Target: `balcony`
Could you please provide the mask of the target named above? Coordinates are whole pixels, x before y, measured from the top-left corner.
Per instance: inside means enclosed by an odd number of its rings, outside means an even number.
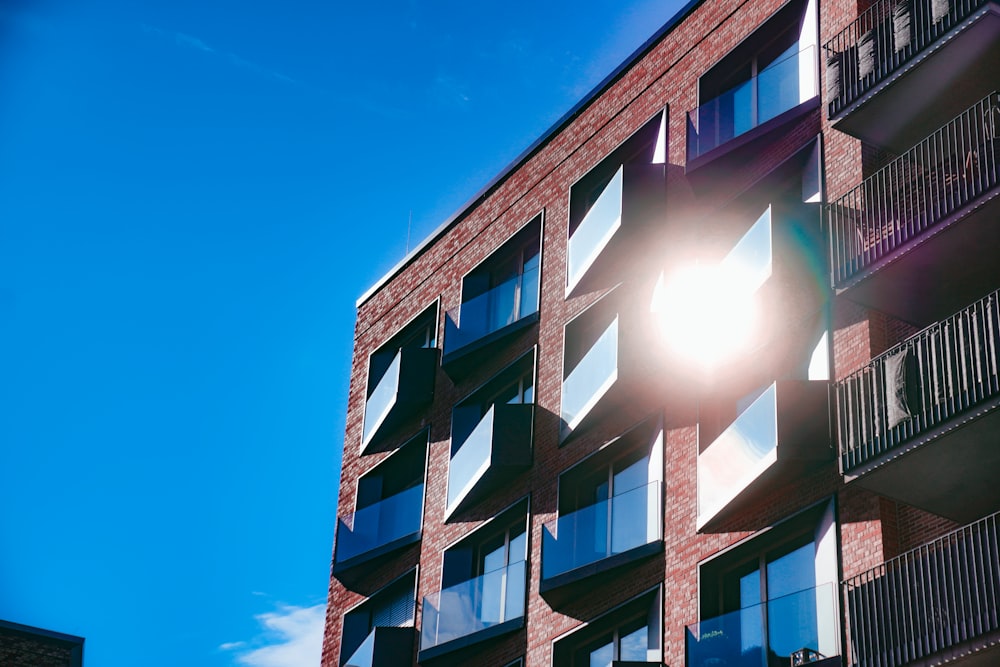
[[[396,550],[420,540],[421,534],[424,485],[420,484],[381,501],[363,508],[348,516],[338,520],[333,572],[340,577],[361,565],[369,563]]]
[[[774,489],[821,462],[833,458],[829,443],[828,384],[821,381],[782,380],[771,385],[739,415],[731,425],[699,454],[697,463],[698,497],[697,529],[701,530],[752,502],[758,496]]]
[[[828,207],[833,285],[854,300],[910,322],[925,325],[947,315],[963,304],[980,297],[1000,283],[1000,271],[990,251],[1000,240],[1000,227],[993,224],[1000,210],[1000,140],[1000,95],[993,92]]]
[[[619,378],[619,318],[616,316],[563,381],[562,390],[561,419],[561,439],[568,437],[591,411],[599,400],[608,392]]]
[[[419,662],[425,661],[523,627],[524,623],[527,570],[525,561],[519,561],[424,598]]]
[[[985,666],[998,664],[1000,657],[997,648],[1000,641],[1000,572],[997,515],[993,514],[930,543],[913,550],[844,582],[848,631],[853,665],[860,667],[901,667],[908,664],[939,664],[947,660],[961,659],[962,666]]]
[[[687,156],[689,170],[710,159],[709,154],[724,146],[728,152],[760,136],[769,129],[783,124],[801,104],[818,96],[817,73],[817,47],[810,46],[776,61],[742,84],[725,92],[688,113],[687,134]],[[760,132],[750,132],[760,127]]]
[[[643,486],[627,491],[611,498],[560,517],[544,526],[543,532],[540,592],[545,593],[585,580],[594,583],[591,577],[662,551],[662,520],[661,481],[655,481]]]
[[[870,143],[900,152],[931,132],[970,104],[996,88],[995,74],[1000,66],[1000,5],[991,0],[879,0],[825,45],[828,113],[836,128]]]
[[[443,363],[450,368],[457,367],[456,361],[477,350],[536,321],[539,302],[539,270],[536,266],[467,301],[446,313]]]
[[[534,404],[494,404],[451,456],[448,473],[448,493],[447,516],[451,515],[495,487],[499,483],[531,466]]]
[[[1000,467],[1000,449],[996,448],[997,408],[1000,403],[1000,293],[995,292],[958,313],[931,326],[872,360],[868,365],[836,384],[841,466],[846,479],[880,493],[959,521],[968,521],[1000,508],[1000,492],[995,473]]]
[[[378,437],[391,432],[407,419],[416,415],[420,409],[429,405],[433,397],[435,373],[438,360],[438,350],[430,348],[400,348],[386,369],[367,396],[364,415],[362,446],[362,452]]]
[[[665,212],[666,191],[664,167],[660,164],[627,163],[620,165],[577,225],[571,228],[567,249],[567,265],[566,296],[587,289],[616,284],[623,279],[624,258],[643,237],[639,232],[645,228],[662,223]],[[573,189],[571,197],[583,197],[584,193]],[[590,183],[589,179],[579,184],[581,191]]]
[[[687,667],[717,667],[810,665],[816,667],[841,667],[840,635],[836,585],[831,583],[770,600],[688,626],[685,634]]]
[[[342,667],[395,667],[411,663],[412,659],[413,644],[416,630],[412,627],[375,627],[355,652],[348,658]]]

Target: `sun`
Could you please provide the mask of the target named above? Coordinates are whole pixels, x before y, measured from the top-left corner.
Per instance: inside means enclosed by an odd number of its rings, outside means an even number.
[[[655,289],[652,309],[665,344],[675,354],[690,361],[704,370],[711,370],[751,349],[756,338],[759,326],[759,310],[755,294],[759,283],[732,262],[725,262],[717,265],[694,264],[682,267],[669,274],[662,275]]]

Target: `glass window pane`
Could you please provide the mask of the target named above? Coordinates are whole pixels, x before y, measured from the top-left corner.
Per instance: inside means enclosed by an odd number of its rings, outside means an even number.
[[[614,495],[619,495],[642,486],[645,486],[648,482],[648,458],[644,457],[620,470],[616,470],[614,476]]]
[[[644,624],[638,628],[622,636],[620,642],[620,654],[619,659],[623,661],[636,661],[643,662],[647,660],[648,642],[648,629]]]
[[[611,667],[613,659],[613,642],[610,642],[595,649],[590,652],[589,661],[589,667]]]
[[[768,598],[772,599],[787,595],[791,593],[815,587],[815,565],[814,561],[815,551],[814,543],[810,542],[767,563]]]
[[[511,538],[510,545],[510,550],[509,563],[515,563],[526,559],[526,534],[522,527],[519,533]]]

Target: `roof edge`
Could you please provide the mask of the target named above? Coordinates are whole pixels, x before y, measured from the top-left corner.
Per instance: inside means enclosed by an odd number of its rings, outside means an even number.
[[[510,176],[540,150],[645,55],[705,0],[691,0],[683,7],[588,93],[527,148],[417,245],[357,299],[355,307],[359,308],[379,290],[419,256],[430,245],[441,237],[491,194]]]

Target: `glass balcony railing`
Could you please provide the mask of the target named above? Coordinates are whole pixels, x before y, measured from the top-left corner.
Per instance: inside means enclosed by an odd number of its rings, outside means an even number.
[[[716,513],[738,495],[769,466],[777,460],[778,435],[777,418],[777,384],[772,384],[717,438],[703,451],[699,454],[697,463],[699,524]]]
[[[813,45],[778,60],[747,81],[725,92],[688,113],[688,160],[694,159],[776,117],[818,94],[817,75],[817,49]]]
[[[400,382],[400,372],[403,350],[399,349],[389,366],[366,401],[363,430],[363,441],[367,442],[378,428],[388,416],[394,406]]]
[[[447,312],[445,327],[444,350],[446,355],[461,349],[528,316],[537,312],[539,293],[539,270],[536,266],[474,298],[464,302],[461,306]]]
[[[840,655],[836,589],[833,582],[751,606],[688,626],[686,630],[686,667],[773,667],[804,664],[823,658],[828,658]]]
[[[336,540],[336,563],[342,563],[374,551],[421,530],[424,485],[420,484],[360,510],[338,521]]]
[[[454,640],[470,636],[524,616],[525,608],[526,562],[520,561],[451,587],[424,598],[420,651],[440,646]]]
[[[619,341],[619,317],[615,318],[609,325],[562,383],[562,393],[561,418],[569,429],[575,428],[596,402],[618,378],[619,363],[618,359]]]
[[[376,630],[373,630],[355,651],[346,662],[345,667],[374,667],[374,661],[376,638]]]
[[[993,514],[901,555],[844,582],[848,633],[855,665],[862,667],[901,667],[907,664],[938,664],[944,660],[924,660],[931,656],[964,645],[969,652],[995,644],[995,634],[1000,628],[1000,575],[998,515]],[[987,663],[994,664],[995,660],[986,656]]]
[[[571,288],[576,285],[622,224],[622,209],[624,178],[624,167],[621,166],[569,238],[567,254],[567,285]]]
[[[448,506],[452,507],[466,495],[488,468],[492,457],[494,426],[496,406],[493,405],[451,458],[448,473]]]
[[[661,482],[655,481],[558,518],[544,527],[542,549],[542,580],[551,579],[575,569],[662,539],[662,514],[660,498]]]

